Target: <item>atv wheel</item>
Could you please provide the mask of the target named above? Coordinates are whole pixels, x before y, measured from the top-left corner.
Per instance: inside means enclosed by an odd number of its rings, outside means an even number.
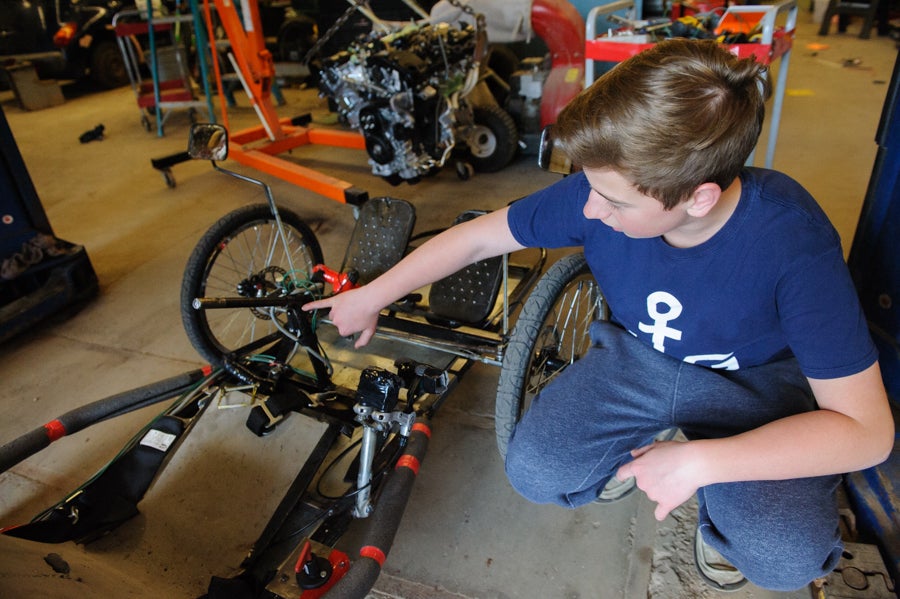
[[[475,108],[473,112],[475,125],[471,134],[468,139],[468,144],[471,154],[471,164],[477,172],[497,172],[509,164],[516,152],[518,140],[518,135],[515,123],[510,115],[500,107],[495,105],[489,105]]]

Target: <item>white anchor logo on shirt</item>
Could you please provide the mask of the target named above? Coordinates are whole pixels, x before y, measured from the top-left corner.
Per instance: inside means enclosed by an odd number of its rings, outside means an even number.
[[[661,352],[665,352],[665,340],[669,338],[675,340],[682,340],[682,331],[669,327],[668,323],[676,319],[681,315],[683,308],[682,304],[672,294],[662,291],[656,291],[647,296],[647,308],[649,316],[654,319],[653,324],[637,323],[641,332],[652,334],[651,340],[654,348]],[[660,305],[668,309],[661,312]]]

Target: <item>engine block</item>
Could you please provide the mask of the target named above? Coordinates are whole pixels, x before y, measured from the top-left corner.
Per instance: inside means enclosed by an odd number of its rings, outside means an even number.
[[[413,182],[443,165],[456,143],[456,127],[472,123],[471,110],[464,100],[466,88],[477,75],[478,66],[474,60],[477,32],[470,26],[457,27],[441,23],[432,25],[411,25],[386,36],[371,35],[323,61],[319,85],[321,95],[329,98],[341,121],[364,134],[372,172],[394,183]]]

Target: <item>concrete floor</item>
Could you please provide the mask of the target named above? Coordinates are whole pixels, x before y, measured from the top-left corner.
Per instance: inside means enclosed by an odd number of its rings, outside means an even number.
[[[0,101],[54,230],[59,237],[85,246],[100,280],[100,295],[73,318],[36,328],[0,346],[0,443],[6,443],[75,407],[203,365],[181,329],[178,300],[183,267],[195,243],[216,218],[237,207],[262,199],[257,190],[212,171],[207,163],[186,163],[173,168],[178,187],[169,190],[149,160],[184,150],[188,121],[183,113],[172,114],[162,139],[143,130],[130,88],[82,95],[69,88],[66,104],[37,112],[22,112],[9,92],[0,93]],[[499,369],[477,364],[464,378],[437,419],[431,447],[373,598],[661,598],[714,597],[694,573],[689,543],[694,529],[693,504],[685,505],[660,524],[653,520],[651,503],[640,492],[612,506],[591,505],[575,511],[532,505],[515,495],[504,478],[492,431],[493,396]],[[262,440],[243,428],[244,414],[233,409],[208,412],[140,505],[141,514],[91,545],[43,545],[0,536],[0,597],[145,598],[196,597],[205,591],[211,576],[232,576],[313,441],[315,424],[296,418]],[[898,49],[886,37],[859,41],[853,24],[848,33],[819,38],[809,12],[801,13],[774,166],[794,176],[820,200],[849,248],[874,161],[876,128]],[[388,195],[412,200],[418,211],[417,230],[447,225],[464,208],[493,209],[556,180],[523,158],[502,172],[460,182],[450,169],[415,186],[391,187],[371,175],[363,153],[303,147],[292,154],[297,160],[368,190],[371,196]],[[61,499],[101,467],[160,407],[156,406],[104,423],[58,442],[0,476],[0,526],[19,525]],[[269,177],[278,202],[299,212],[315,228],[328,263],[339,265],[353,221],[352,209]],[[311,111],[319,121],[329,115],[312,92],[288,89],[285,117]],[[256,125],[254,114],[239,93],[231,125]],[[734,597],[806,597],[809,593],[775,594],[748,586]],[[57,552],[71,566],[68,574],[56,574],[42,558]],[[81,145],[78,136],[102,122],[106,139]]]

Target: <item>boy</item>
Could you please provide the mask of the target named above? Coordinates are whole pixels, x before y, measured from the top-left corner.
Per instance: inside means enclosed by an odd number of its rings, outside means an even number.
[[[342,336],[359,332],[357,348],[370,341],[381,307],[476,260],[531,246],[581,247],[607,299],[613,322],[591,325],[593,348],[540,393],[517,427],[509,443],[506,467],[511,484],[528,500],[573,508],[623,491],[632,480],[655,503],[658,520],[697,493],[700,520],[694,547],[699,571],[707,582],[723,591],[737,588],[747,580],[774,590],[799,589],[832,570],[841,554],[835,491],[841,474],[883,462],[893,445],[893,422],[873,346],[846,267],[838,235],[816,203],[796,182],[775,171],[743,167],[759,136],[769,89],[764,67],[751,60],[739,60],[713,41],[668,40],[620,64],[575,98],[558,116],[557,143],[582,171],[507,207],[451,229],[428,242],[367,287],[308,304],[305,309],[326,308]],[[661,431],[677,426],[688,442],[653,441]]]

